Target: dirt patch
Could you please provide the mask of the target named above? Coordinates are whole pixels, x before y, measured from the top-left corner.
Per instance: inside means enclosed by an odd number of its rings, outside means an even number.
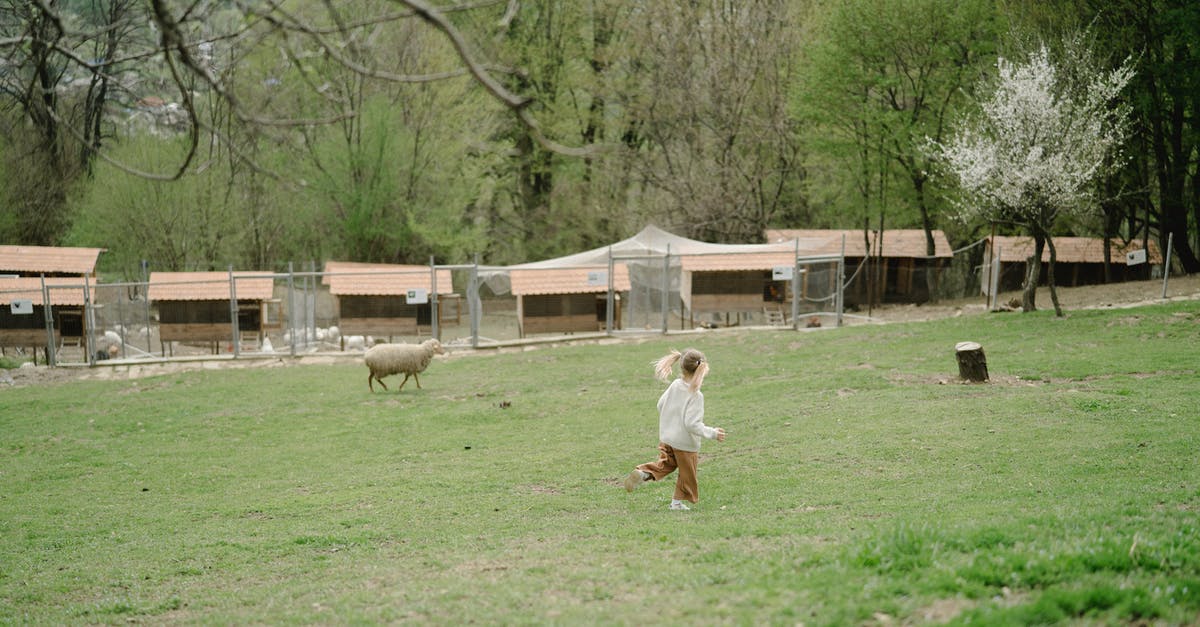
[[[1065,311],[1084,309],[1128,308],[1182,300],[1200,300],[1200,274],[1170,278],[1167,283],[1166,299],[1163,298],[1163,284],[1161,280],[1155,280],[1061,288],[1057,290],[1060,304]],[[850,324],[918,321],[987,313],[986,302],[983,296],[975,298],[954,300],[922,305],[887,305],[871,310],[869,318],[866,311],[853,312],[846,317]],[[1036,293],[1036,303],[1039,309],[1054,310],[1049,288],[1042,287]],[[1021,292],[1001,292],[998,302],[1020,301]]]

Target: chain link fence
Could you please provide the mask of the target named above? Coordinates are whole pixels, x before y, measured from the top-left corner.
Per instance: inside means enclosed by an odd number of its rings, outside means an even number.
[[[318,273],[314,268],[281,272],[152,273],[146,281],[97,284],[85,277],[8,279],[0,279],[0,350],[55,365],[88,365],[146,360],[207,359],[356,352],[380,342],[417,342],[435,336],[450,346],[495,346],[537,339],[653,333],[721,326],[805,327],[841,325],[844,261],[839,257],[795,258],[792,266],[744,268],[733,253],[733,270],[689,269],[685,255],[611,255],[607,265],[546,270],[543,283],[514,289],[514,269],[468,264]]]

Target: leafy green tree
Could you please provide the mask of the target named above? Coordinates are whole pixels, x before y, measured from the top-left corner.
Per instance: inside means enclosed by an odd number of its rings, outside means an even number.
[[[1200,143],[1200,4],[1183,0],[1154,0],[1147,2],[1091,2],[1100,33],[1098,40],[1106,43],[1113,54],[1123,54],[1128,50],[1138,51],[1137,72],[1131,85],[1135,137],[1133,143],[1145,149],[1133,154],[1126,176],[1133,181],[1144,181],[1144,202],[1128,204],[1130,221],[1136,224],[1139,207],[1148,227],[1155,227],[1164,251],[1168,234],[1173,235],[1173,247],[1186,272],[1200,273],[1200,180],[1195,166]]]
[[[923,149],[925,137],[943,138],[949,117],[963,104],[963,94],[993,57],[1000,18],[991,2],[942,0],[899,0],[881,3],[868,0],[839,0],[818,16],[817,38],[806,50],[806,61],[799,84],[799,110],[813,125],[807,136],[820,160],[834,159],[833,175],[845,181],[841,186],[858,190],[853,197],[864,212],[863,223],[869,223],[870,207],[876,206],[882,224],[884,212],[900,203],[910,209],[892,217],[897,222],[921,226],[926,231],[926,255],[935,254],[932,232],[939,225],[943,204],[940,191],[931,185],[929,156]]]
[[[106,161],[96,164],[96,174],[91,184],[83,189],[77,202],[78,212],[66,241],[71,245],[103,247],[110,251],[100,258],[104,271],[119,273],[128,278],[137,278],[140,261],[145,259],[153,270],[174,271],[219,270],[241,261],[236,251],[243,233],[242,224],[234,207],[222,201],[229,172],[218,163],[201,173],[170,182],[154,180],[133,175]],[[190,148],[186,137],[166,141],[150,136],[142,136],[113,149],[113,156],[125,164],[149,170],[163,163],[178,162]]]

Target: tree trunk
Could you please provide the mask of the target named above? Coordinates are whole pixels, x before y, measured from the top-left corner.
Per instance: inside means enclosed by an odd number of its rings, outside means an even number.
[[[1035,244],[1033,253],[1026,261],[1026,275],[1022,298],[1022,311],[1027,312],[1036,311],[1036,292],[1039,281],[1040,283],[1041,257],[1045,240],[1044,235],[1039,231],[1034,231],[1034,238]]]
[[[1055,279],[1056,251],[1051,238],[1048,234],[1046,238],[1046,243],[1049,249],[1048,282],[1052,301],[1055,311],[1057,317],[1063,317],[1062,309],[1057,295]]]
[[[985,355],[981,345],[974,342],[960,342],[955,346],[960,378],[974,382],[984,382],[988,381],[988,375]]]

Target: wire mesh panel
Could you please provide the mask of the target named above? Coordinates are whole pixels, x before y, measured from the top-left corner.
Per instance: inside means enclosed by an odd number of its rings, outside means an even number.
[[[624,299],[622,329],[633,332],[664,332],[670,328],[672,320],[681,320],[682,306],[679,293],[680,279],[680,267],[678,259],[667,255],[622,256],[613,258],[628,266],[630,281],[630,288]]]
[[[843,260],[840,256],[835,258],[797,259],[797,266],[800,271],[795,294],[795,313],[799,316],[808,316],[819,315],[836,318],[840,317],[843,304]]]

